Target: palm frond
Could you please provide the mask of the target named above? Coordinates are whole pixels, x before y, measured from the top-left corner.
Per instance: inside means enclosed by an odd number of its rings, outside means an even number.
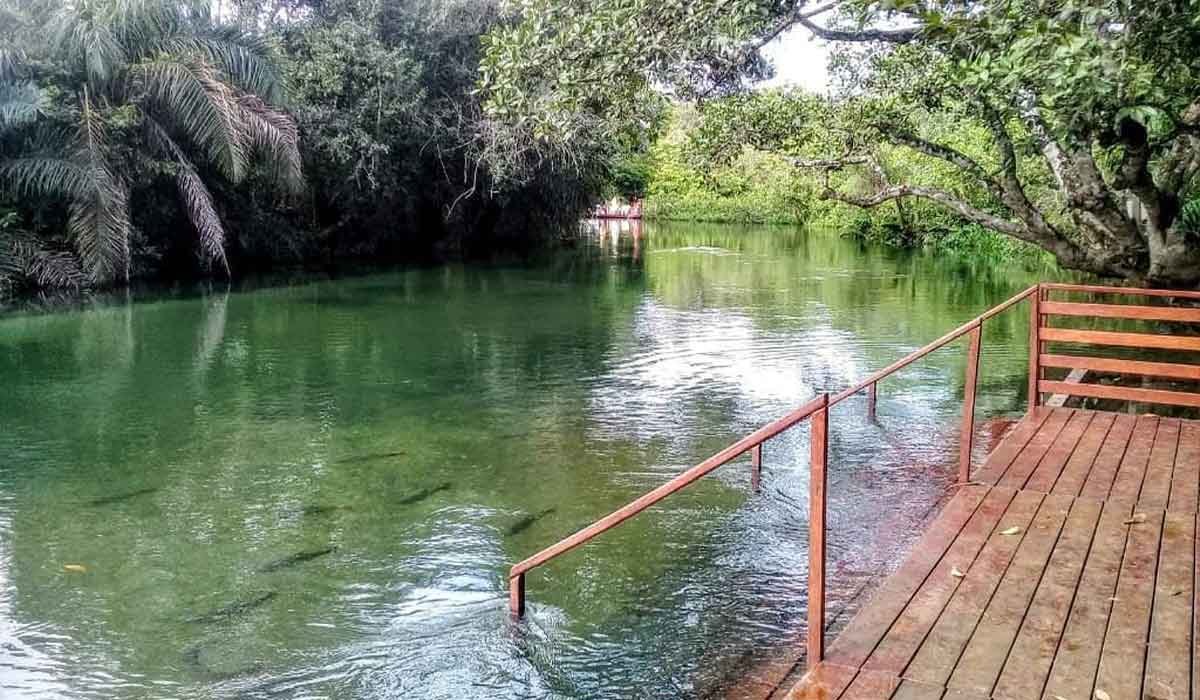
[[[86,196],[91,186],[87,169],[80,164],[56,154],[34,154],[0,161],[0,180],[6,184],[8,190],[18,197],[38,198],[39,197],[73,199]]]
[[[24,282],[43,288],[60,288],[79,289],[88,285],[88,278],[81,268],[77,257],[68,251],[51,250],[44,242],[29,234],[19,233],[0,238],[0,287],[11,286]]]
[[[181,163],[176,179],[178,189],[189,218],[197,232],[201,254],[208,264],[219,263],[227,276],[231,273],[225,253],[225,232],[210,193],[198,173],[188,163]]]
[[[19,127],[34,122],[42,111],[45,98],[42,89],[30,80],[20,82],[0,82],[0,134],[6,129]]]
[[[150,112],[185,135],[190,142],[205,153],[208,159],[232,182],[239,182],[244,175],[246,162],[237,101],[230,88],[219,80],[211,66],[198,62],[184,62],[175,58],[163,57],[135,64],[132,69],[135,82],[150,103]]]
[[[225,243],[225,232],[209,191],[201,178],[183,151],[163,126],[151,117],[147,116],[144,121],[148,139],[163,156],[177,162],[176,184],[189,218],[198,235],[200,252],[205,262],[210,265],[219,262],[228,277],[230,270],[224,249]]]
[[[108,81],[128,58],[124,47],[103,14],[86,5],[78,3],[64,3],[51,19],[48,26],[52,46],[63,55],[68,63],[83,71],[91,82],[98,84]]]
[[[282,104],[286,94],[284,79],[273,54],[273,49],[262,39],[236,28],[223,26],[213,28],[206,34],[181,34],[164,40],[160,48],[167,53],[199,54],[221,69],[222,73],[240,90],[258,95],[270,104]]]
[[[242,94],[238,98],[238,104],[248,145],[265,158],[275,170],[276,176],[294,193],[302,188],[304,182],[299,145],[299,130],[294,120],[288,115],[271,108],[255,95]]]
[[[69,207],[68,230],[74,239],[81,258],[91,278],[98,283],[116,280],[128,281],[130,274],[130,251],[129,242],[131,226],[128,216],[128,196],[122,183],[114,178],[105,179],[105,174],[93,172],[91,176],[95,183],[86,196],[72,201]]]
[[[18,197],[37,197],[68,200],[68,231],[74,240],[84,267],[95,283],[129,278],[129,239],[132,227],[129,218],[128,197],[123,183],[106,168],[102,159],[92,163],[82,158],[87,146],[80,144],[70,158],[52,153],[36,154],[0,161],[0,180]]]
[[[16,47],[4,46],[0,46],[0,81],[9,81],[15,79],[25,62],[25,56],[24,51]]]

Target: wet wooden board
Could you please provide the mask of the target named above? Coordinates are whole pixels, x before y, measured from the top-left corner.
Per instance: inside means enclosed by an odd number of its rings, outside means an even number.
[[[1136,424],[1136,418],[1128,415],[1118,415],[1114,419],[1113,425],[1106,436],[1089,472],[1084,479],[1084,484],[1079,494],[1081,497],[1102,500],[1107,498],[1128,445]]]
[[[1073,505],[1021,627],[993,693],[994,697],[1014,700],[1039,697],[1048,676],[1090,546],[1101,511],[1099,502],[1078,500]]]
[[[904,673],[904,677],[920,682],[944,686],[953,671],[958,659],[1008,567],[1019,545],[1030,530],[1030,525],[1043,500],[1043,495],[1032,492],[1024,491],[1017,494],[1012,505],[976,562],[966,574],[961,585]],[[1046,523],[1044,519],[1032,528],[1038,532]],[[998,533],[1009,532],[1015,527],[1019,532],[1011,535]],[[1055,510],[1052,504],[1047,510]]]
[[[1042,574],[1070,510],[1071,499],[1064,497],[1051,497],[1046,500],[1031,534],[1024,538],[1012,564],[1001,581],[998,589],[948,681],[948,686],[980,695],[989,695],[1002,670],[1010,648],[1015,639]]]
[[[1116,415],[1109,413],[1095,414],[1089,428],[1072,453],[1066,465],[1051,489],[1052,493],[1078,496],[1094,465],[1102,447],[1116,421]]]
[[[1051,409],[1051,415],[1039,431],[1030,441],[996,483],[1002,486],[1021,488],[1037,468],[1067,425],[1075,412],[1071,409]]]
[[[1128,528],[1124,521],[1129,517],[1131,511],[1119,504],[1105,503],[1100,519],[1068,619],[1066,627],[1057,647],[1052,669],[1043,694],[1043,698],[1091,698],[1093,686],[1104,637],[1103,632],[1108,620],[1126,543]]]
[[[787,693],[786,698],[898,700],[1091,700],[1099,689],[1113,699],[1200,698],[1200,653],[1195,642],[1200,629],[1197,510],[1200,499],[1200,422],[1065,409],[1041,409],[1023,419],[993,452],[979,472],[982,485],[964,486],[930,525],[905,562],[835,640],[826,658]]]
[[[1080,411],[1073,414],[1064,428],[1056,438],[1051,448],[1037,465],[1025,484],[1015,485],[1020,488],[1047,493],[1051,491],[1068,461],[1075,451],[1081,438],[1096,414],[1090,412]]]

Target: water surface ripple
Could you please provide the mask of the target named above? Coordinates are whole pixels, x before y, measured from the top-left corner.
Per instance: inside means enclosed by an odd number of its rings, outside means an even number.
[[[603,538],[529,575],[529,617],[519,628],[509,623],[504,585],[508,566],[614,509],[822,391],[836,391],[1018,291],[1035,277],[1024,270],[867,248],[822,231],[689,225],[603,229],[578,248],[534,265],[416,269],[334,281],[100,302],[78,311],[10,314],[0,322],[0,696],[7,698],[720,698],[748,675],[787,660],[805,633],[808,428],[792,430],[766,445],[763,490],[750,492],[747,460],[740,460]],[[881,387],[878,423],[866,421],[862,397],[832,411],[829,610],[842,622],[910,545],[952,479],[965,352],[957,345],[891,378]],[[979,414],[985,419],[1021,411],[1027,318],[1017,311],[986,325]]]

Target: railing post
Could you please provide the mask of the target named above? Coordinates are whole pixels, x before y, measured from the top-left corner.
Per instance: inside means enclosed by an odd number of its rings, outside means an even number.
[[[964,399],[960,445],[959,482],[966,483],[970,478],[971,461],[974,437],[974,417],[981,346],[982,322],[972,329],[969,336],[969,346],[964,388]]]
[[[522,572],[511,576],[509,580],[509,586],[510,608],[513,619],[519,619],[524,616],[525,608],[525,574]]]
[[[870,421],[874,421],[876,418],[877,396],[877,382],[873,382],[868,386],[867,403],[867,415]]]
[[[762,449],[762,442],[751,448],[751,464],[752,468],[751,475],[751,485],[754,492],[760,491],[761,485]]]
[[[810,473],[809,554],[808,602],[807,658],[810,669],[822,660],[824,652],[825,612],[826,518],[826,501],[828,442],[828,394],[823,394],[821,407],[812,416]]]
[[[1028,390],[1029,410],[1031,414],[1041,402],[1038,387],[1041,372],[1040,361],[1041,346],[1040,331],[1042,324],[1040,306],[1043,294],[1042,283],[1038,283],[1036,292],[1029,297],[1031,305]]]

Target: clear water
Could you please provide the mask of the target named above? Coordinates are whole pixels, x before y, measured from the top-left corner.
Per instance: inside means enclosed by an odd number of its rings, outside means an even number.
[[[808,427],[792,430],[767,446],[763,491],[751,494],[743,459],[606,536],[530,575],[528,620],[514,627],[506,608],[505,573],[510,565],[652,488],[752,429],[827,390],[840,389],[1030,284],[1034,272],[863,247],[830,234],[782,228],[662,225],[635,236],[615,225],[590,236],[578,250],[526,267],[443,267],[240,291],[111,301],[72,311],[0,318],[0,691],[3,698],[719,698],[760,667],[792,653],[805,629]],[[845,402],[832,414],[829,609],[839,615],[895,563],[952,480],[965,351],[956,344],[881,386],[878,424],[866,421],[861,398]],[[987,325],[979,402],[982,419],[1021,412],[1027,317],[1018,310]]]

